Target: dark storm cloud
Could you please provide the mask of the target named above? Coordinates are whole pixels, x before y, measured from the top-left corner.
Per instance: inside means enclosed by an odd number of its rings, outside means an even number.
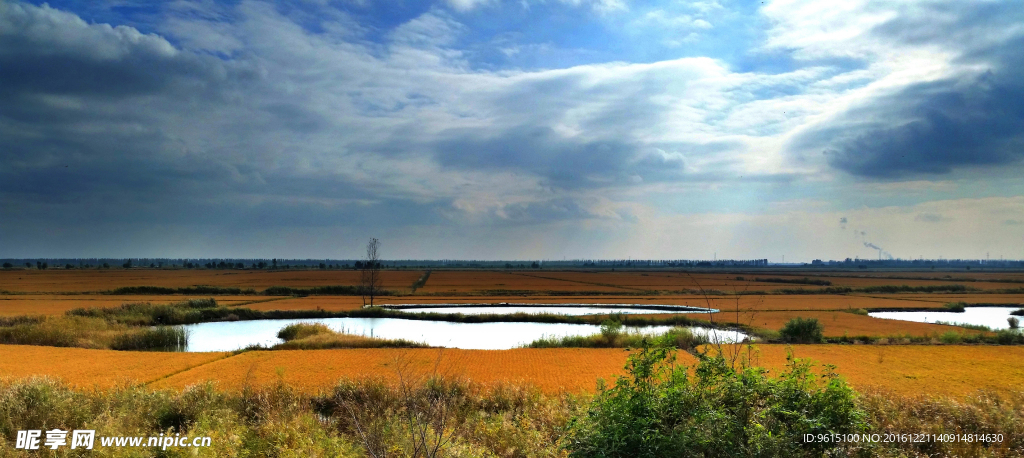
[[[722,142],[703,144],[681,143],[652,145],[609,138],[589,140],[562,136],[549,127],[532,125],[523,125],[500,131],[481,131],[463,130],[444,132],[444,138],[433,145],[434,155],[439,164],[449,168],[501,171],[516,171],[541,176],[548,185],[569,189],[598,187],[637,182],[675,181],[684,179],[707,180],[708,176],[686,176],[686,156],[692,154],[699,155],[739,148],[736,143]]]
[[[174,85],[185,85],[190,92],[223,78],[223,71],[214,59],[178,51],[163,38],[153,35],[145,35],[132,28],[87,24],[75,15],[45,7],[37,8],[20,4],[0,2],[0,65],[0,94],[42,94],[123,97],[165,90]]]
[[[510,129],[494,137],[481,137],[469,131],[452,132],[450,139],[440,141],[436,147],[436,157],[439,163],[447,167],[471,169],[514,170],[539,174],[558,186],[575,187],[584,186],[588,180],[616,178],[626,160],[635,154],[637,146],[617,141],[602,141],[584,142],[560,138],[551,128],[535,126],[524,126]]]
[[[889,94],[865,102],[824,125],[812,129],[796,138],[791,146],[798,151],[823,153],[831,166],[855,175],[882,178],[896,178],[918,174],[944,174],[958,168],[1016,163],[1024,159],[1024,58],[1019,50],[1024,49],[1024,38],[1006,40],[1001,37],[1010,25],[1024,21],[1024,13],[1019,3],[1009,2],[980,5],[972,2],[959,2],[951,5],[935,4],[908,12],[876,29],[875,33],[886,39],[909,43],[939,45],[959,52],[961,56],[953,65],[988,67],[983,73],[961,71],[959,75],[931,82],[912,84]],[[935,18],[950,18],[947,23]]]

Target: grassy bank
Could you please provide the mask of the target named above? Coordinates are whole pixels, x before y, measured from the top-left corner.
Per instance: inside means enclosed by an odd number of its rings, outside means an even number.
[[[109,321],[101,318],[74,316],[59,316],[57,317],[41,317],[37,320],[24,319],[14,320],[16,324],[5,326],[0,325],[0,343],[7,344],[89,348],[98,349],[180,351],[186,347],[188,338],[187,332],[179,328],[162,326],[150,327],[133,326]]]
[[[622,323],[617,321],[607,321],[601,325],[601,333],[587,336],[546,337],[533,341],[524,347],[529,348],[634,348],[640,346],[644,340],[656,341],[680,349],[692,349],[709,343],[709,338],[702,336],[696,335],[687,328],[678,327],[660,334],[624,331]]]
[[[349,334],[335,331],[323,324],[317,323],[297,323],[283,327],[277,336],[286,342],[274,346],[270,349],[287,350],[301,350],[347,348],[427,348],[427,345],[403,339],[386,339]]]

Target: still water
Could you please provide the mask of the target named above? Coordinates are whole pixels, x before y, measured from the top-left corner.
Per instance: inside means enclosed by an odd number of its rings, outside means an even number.
[[[891,311],[869,313],[871,317],[928,323],[943,322],[949,323],[982,325],[987,326],[994,330],[1009,328],[1008,319],[1012,311],[1020,309],[1018,307],[967,307],[964,312],[916,311],[901,312]],[[1024,317],[1018,317],[1023,321]]]
[[[409,313],[435,313],[450,314],[459,313],[468,315],[473,314],[510,314],[515,313],[579,315],[610,314],[657,314],[680,313],[703,313],[714,312],[718,310],[694,307],[667,305],[641,304],[601,304],[585,303],[549,304],[503,303],[499,304],[448,304],[414,305],[383,305],[382,307]]]
[[[230,351],[256,344],[270,346],[283,342],[276,335],[281,328],[299,322],[322,323],[337,331],[360,335],[394,339],[399,338],[424,343],[431,346],[467,349],[508,349],[518,347],[543,337],[598,334],[601,326],[579,324],[513,322],[495,323],[458,323],[438,321],[423,321],[392,318],[324,318],[314,319],[262,320],[204,323],[182,326],[191,332],[186,352]],[[720,342],[741,342],[746,336],[742,332],[701,328],[690,328],[694,334],[706,335]],[[628,332],[662,333],[672,328],[668,326],[653,326],[641,328],[623,328]]]

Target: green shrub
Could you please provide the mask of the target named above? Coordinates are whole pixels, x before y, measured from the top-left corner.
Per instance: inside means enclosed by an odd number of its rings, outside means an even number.
[[[854,392],[830,370],[820,379],[814,375],[808,362],[790,359],[788,371],[777,378],[768,377],[765,370],[758,368],[732,368],[722,356],[702,358],[691,376],[686,368],[674,366],[675,350],[664,346],[653,347],[645,344],[630,356],[626,367],[630,375],[618,379],[611,389],[600,388],[586,415],[572,420],[564,443],[572,457],[658,457],[691,456],[739,457],[760,456],[820,456],[840,448],[837,443],[804,443],[803,434],[837,434],[858,433],[866,430],[865,413],[857,407]]]
[[[997,331],[996,336],[996,342],[1002,345],[1024,344],[1024,335],[1018,330],[1011,330],[1006,329]]]
[[[1007,319],[1009,327],[1012,329],[1018,329],[1020,324],[1020,323],[1019,319],[1013,316],[1012,316]]]
[[[796,317],[787,322],[779,332],[780,337],[786,342],[795,343],[820,343],[823,339],[823,326],[816,318],[808,318]]]
[[[957,344],[961,343],[962,339],[962,335],[960,333],[953,331],[947,331],[940,336],[940,341],[946,344]]]
[[[961,301],[957,302],[946,303],[944,306],[946,311],[950,312],[961,313],[965,311],[966,303]]]

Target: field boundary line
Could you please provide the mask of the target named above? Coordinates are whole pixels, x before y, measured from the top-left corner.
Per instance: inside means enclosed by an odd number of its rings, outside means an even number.
[[[189,371],[193,369],[224,360],[240,355],[241,353],[233,354],[235,353],[228,353],[220,358],[213,359],[209,361],[191,366],[185,368],[159,377],[143,383],[143,387],[182,373]]]
[[[275,297],[266,299],[255,300],[228,305],[225,307],[238,307],[255,304],[270,302],[287,299],[295,298],[295,296],[283,296],[279,297]]]
[[[599,286],[610,287],[633,291],[644,292],[649,290],[622,286],[612,284],[572,280],[550,277],[522,272],[507,272],[510,274],[525,276],[530,277],[575,283]]]

